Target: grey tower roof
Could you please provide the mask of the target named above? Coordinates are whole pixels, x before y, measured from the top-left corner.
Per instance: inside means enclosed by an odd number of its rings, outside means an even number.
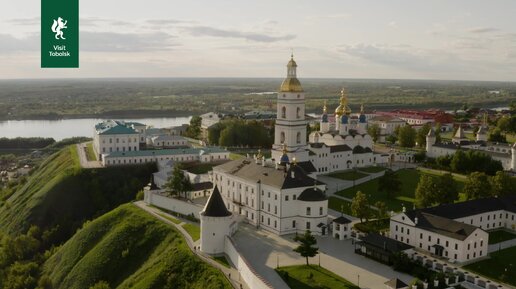
[[[231,212],[228,211],[226,207],[218,189],[217,186],[215,186],[211,195],[205,207],[203,213],[202,211],[203,216],[216,217],[226,217],[231,215]]]

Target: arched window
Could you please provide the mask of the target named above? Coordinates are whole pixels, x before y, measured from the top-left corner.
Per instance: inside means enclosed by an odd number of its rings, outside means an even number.
[[[298,144],[301,143],[301,134],[302,133],[298,132],[296,137],[296,141]]]
[[[282,145],[285,141],[285,134],[286,133],[282,132],[280,134],[280,142]]]
[[[297,107],[296,116],[299,120],[300,116],[301,111],[300,107]]]
[[[282,118],[286,118],[286,108],[284,105],[282,108]]]

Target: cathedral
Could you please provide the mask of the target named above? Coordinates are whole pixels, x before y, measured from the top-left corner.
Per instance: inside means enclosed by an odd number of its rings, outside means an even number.
[[[373,153],[373,140],[367,133],[367,122],[362,106],[359,116],[352,115],[348,102],[347,92],[342,88],[339,105],[335,110],[334,121],[330,121],[326,104],[324,106],[320,121],[320,130],[309,135],[307,144],[306,128],[307,122],[305,115],[305,94],[301,84],[297,77],[297,65],[292,56],[287,65],[287,76],[280,86],[277,98],[277,117],[275,129],[275,140],[272,150],[272,160],[279,163],[295,160],[306,168],[314,168],[310,173],[318,174],[386,163],[389,159],[388,155]]]

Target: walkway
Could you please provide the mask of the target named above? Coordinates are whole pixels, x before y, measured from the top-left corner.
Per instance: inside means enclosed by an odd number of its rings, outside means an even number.
[[[99,168],[103,167],[100,161],[89,161],[87,158],[86,154],[87,146],[88,142],[84,143],[81,143],[76,145],[77,147],[77,151],[80,162],[81,167],[84,168]]]
[[[135,205],[140,208],[144,210],[156,218],[174,227],[182,234],[186,241],[188,246],[192,252],[204,261],[210,265],[218,269],[228,278],[228,276],[231,283],[234,288],[238,288],[249,289],[249,288],[245,282],[241,281],[241,277],[239,272],[233,267],[229,268],[217,262],[209,256],[201,252],[197,249],[194,249],[194,245],[198,249],[200,245],[200,240],[194,241],[193,240],[190,235],[186,232],[182,226],[184,224],[188,222],[181,220],[183,222],[177,224],[162,216],[165,215],[173,219],[179,219],[157,208],[149,206],[142,201],[138,201],[133,203]]]
[[[315,257],[310,259],[310,263],[315,264],[319,264],[323,267],[352,282],[359,285],[362,289],[373,289],[384,288],[384,283],[388,280],[396,277],[408,283],[414,279],[413,277],[402,273],[396,272],[387,266],[354,253],[354,247],[350,240],[344,241],[340,241],[330,237],[317,237],[318,245],[322,253]],[[261,230],[257,230],[252,226],[241,224],[238,231],[233,237],[238,248],[241,253],[246,259],[250,261],[254,269],[277,289],[284,289],[288,288],[287,286],[274,270],[278,266],[298,265],[304,264],[305,260],[292,250],[298,245],[292,241],[292,235],[284,236],[280,236]]]

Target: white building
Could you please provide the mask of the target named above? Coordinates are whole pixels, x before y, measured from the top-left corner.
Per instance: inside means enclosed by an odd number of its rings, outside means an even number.
[[[461,263],[487,256],[489,236],[485,230],[489,230],[502,228],[514,231],[516,230],[516,197],[509,196],[497,198],[494,197],[438,206],[419,210],[404,212],[392,217],[390,223],[390,237],[399,241],[444,258]]]
[[[205,253],[212,255],[217,255],[224,254],[226,236],[231,236],[236,232],[238,225],[235,217],[225,206],[218,189],[215,187],[203,210],[200,214],[200,230],[201,234],[200,241],[200,250]]]
[[[203,140],[208,138],[208,131],[210,127],[220,122],[221,118],[219,114],[212,112],[211,112],[200,115],[201,119],[201,132]]]
[[[340,240],[343,240],[347,239],[351,237],[351,220],[350,220],[343,216],[339,216],[341,217],[335,218],[332,222],[332,231],[333,237]]]
[[[203,148],[184,148],[171,149],[149,150],[117,152],[114,152],[105,156],[102,160],[103,166],[110,166],[123,165],[138,164],[162,161],[171,160],[177,162],[192,162],[196,161],[203,162],[212,162],[225,160],[229,160],[229,151],[215,147],[205,147]]]
[[[368,125],[375,124],[380,128],[380,133],[378,137],[378,142],[386,142],[386,137],[394,134],[396,129],[403,126],[404,126],[408,123],[400,118],[392,116],[386,115],[379,115],[381,116],[376,116],[368,120]]]
[[[137,151],[140,150],[140,130],[143,129],[140,124],[120,121],[108,120],[95,125],[93,146],[99,160],[102,160],[105,155],[115,152]]]
[[[294,162],[290,163],[275,164],[264,160],[260,155],[254,158],[248,158],[231,161],[213,168],[213,184],[219,188],[223,199],[228,209],[235,214],[245,217],[245,221],[258,227],[280,235],[284,234],[299,233],[309,230],[316,234],[323,235],[327,233],[327,213],[328,203],[325,193],[325,185],[308,176],[300,164]]]
[[[367,123],[363,107],[358,117],[351,117],[351,110],[347,104],[347,96],[344,90],[341,91],[341,102],[335,111],[335,122],[330,124],[325,104],[320,126],[320,131],[310,134],[308,144],[306,133],[307,121],[305,115],[305,94],[300,82],[297,78],[297,63],[291,58],[287,65],[287,76],[281,85],[277,98],[277,118],[275,126],[275,138],[271,153],[274,162],[288,162],[294,159],[301,163],[309,162],[313,168],[305,171],[316,174],[327,173],[335,171],[386,163],[388,162],[388,155],[378,154],[373,153],[373,140],[367,133]]]
[[[174,135],[159,135],[157,136],[147,137],[147,147],[159,148],[168,149],[166,148],[190,147],[189,141],[184,138],[185,137]]]
[[[435,133],[432,128],[427,135],[426,140],[426,156],[432,158],[436,158],[441,156],[452,155],[458,150],[474,150],[482,152],[491,156],[492,159],[500,161],[504,169],[508,171],[516,171],[516,142],[512,147],[507,144],[492,143],[481,140],[471,141],[466,138],[461,127],[459,127],[451,142],[445,143],[444,142],[436,143],[436,138]],[[477,139],[484,137],[477,134]]]

